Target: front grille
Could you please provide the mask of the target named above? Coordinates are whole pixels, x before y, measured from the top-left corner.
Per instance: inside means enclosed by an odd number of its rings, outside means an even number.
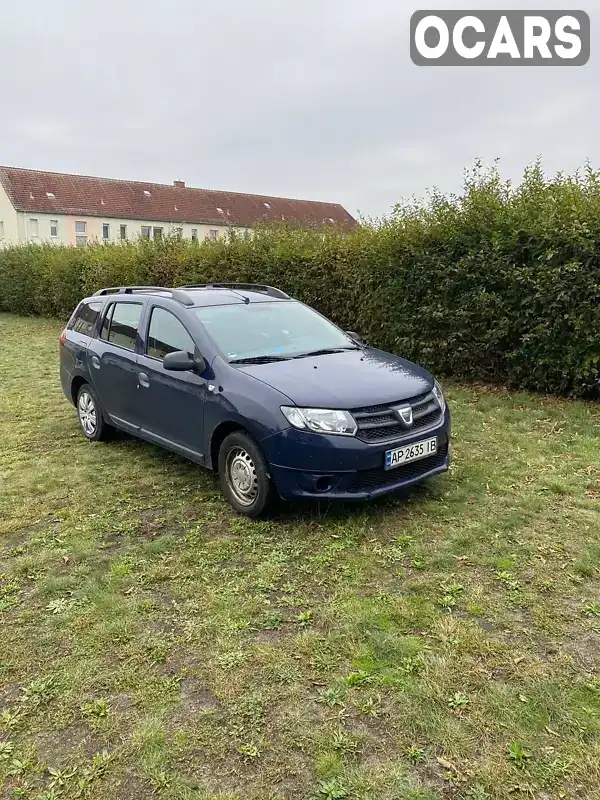
[[[400,401],[396,403],[371,406],[355,409],[352,412],[357,424],[357,437],[367,442],[393,440],[400,440],[411,435],[416,431],[422,431],[434,427],[442,421],[442,411],[434,394],[431,392],[405,401]],[[413,412],[413,422],[409,427],[401,421],[394,410],[404,405],[411,405]]]
[[[385,470],[383,467],[359,471],[355,475],[347,490],[349,492],[373,491],[379,488],[418,478],[428,472],[442,465],[448,454],[448,441],[446,440],[439,448],[436,454],[427,458],[412,462],[390,470]]]

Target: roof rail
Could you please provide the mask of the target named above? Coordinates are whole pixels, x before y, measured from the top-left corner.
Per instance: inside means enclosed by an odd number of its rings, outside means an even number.
[[[175,289],[166,287],[154,286],[120,286],[116,287],[110,287],[104,288],[95,292],[93,296],[103,296],[111,294],[127,294],[142,293],[161,292],[170,294],[172,299],[186,306],[193,306],[194,302],[187,292],[180,289]]]
[[[190,285],[186,285],[179,288],[185,289],[222,289],[243,290],[260,292],[266,294],[271,297],[283,299],[290,299],[289,295],[280,289],[267,285],[262,284],[235,282],[229,282],[225,283],[213,283]]]

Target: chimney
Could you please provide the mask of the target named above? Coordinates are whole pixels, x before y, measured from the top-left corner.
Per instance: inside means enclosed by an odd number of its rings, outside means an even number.
[[[177,180],[176,179],[173,183],[174,187],[179,188],[185,188],[186,184],[185,185],[185,181]]]

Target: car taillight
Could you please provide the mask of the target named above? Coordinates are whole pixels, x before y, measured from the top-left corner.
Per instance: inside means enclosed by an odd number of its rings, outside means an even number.
[[[66,341],[66,334],[67,330],[66,328],[61,331],[59,342],[60,340],[60,345],[64,345]]]

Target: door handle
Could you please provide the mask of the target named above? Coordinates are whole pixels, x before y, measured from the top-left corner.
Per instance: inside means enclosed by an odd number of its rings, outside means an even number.
[[[92,366],[96,369],[100,369],[101,365],[99,358],[95,355],[91,355],[91,360]]]
[[[149,378],[147,374],[143,372],[139,372],[141,373],[138,373],[138,385],[144,388],[149,388],[150,384]]]

